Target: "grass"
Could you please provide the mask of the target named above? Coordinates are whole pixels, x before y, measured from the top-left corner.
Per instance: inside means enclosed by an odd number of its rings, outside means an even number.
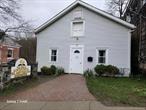
[[[146,107],[146,79],[139,80],[130,78],[115,78],[103,77],[99,77],[95,78],[91,77],[90,78],[86,78],[87,84],[89,90],[97,99],[98,100],[102,102],[103,104],[111,106],[142,106]]]
[[[46,76],[48,75],[44,76],[42,75],[37,78],[28,79],[24,81],[22,82],[24,83],[20,83],[10,84],[10,86],[6,88],[2,91],[0,91],[0,97],[3,96],[7,96],[13,94],[15,94],[17,92],[23,91],[37,86],[54,78],[56,77],[54,76]]]

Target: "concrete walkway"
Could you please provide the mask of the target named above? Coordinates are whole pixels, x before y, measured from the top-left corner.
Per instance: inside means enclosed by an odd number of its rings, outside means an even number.
[[[0,110],[146,110],[146,108],[142,107],[141,108],[135,107],[107,107],[103,105],[99,102],[93,101],[78,101],[74,102],[31,102],[23,103],[25,102],[21,103],[23,102],[16,103],[12,102],[14,103],[0,103]]]

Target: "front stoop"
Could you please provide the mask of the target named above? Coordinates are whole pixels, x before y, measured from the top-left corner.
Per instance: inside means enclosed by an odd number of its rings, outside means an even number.
[[[20,103],[15,104],[13,103],[0,103],[0,110],[146,110],[146,108],[144,107],[109,107],[105,106],[99,102],[95,101],[78,101],[74,102],[36,102]]]

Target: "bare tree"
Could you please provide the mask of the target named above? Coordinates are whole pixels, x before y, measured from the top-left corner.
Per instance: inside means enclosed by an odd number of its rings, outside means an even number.
[[[9,27],[5,29],[5,32],[14,32],[25,33],[29,32],[27,33],[32,32],[33,32],[33,27],[28,23],[30,22],[23,22],[19,23],[19,24],[14,26],[13,24],[13,26],[9,26]]]
[[[25,58],[28,62],[29,63],[35,63],[36,61],[36,37],[33,37],[31,36],[27,38],[22,38],[17,41],[22,47],[20,49],[20,57]]]
[[[12,20],[13,19],[20,21],[21,21],[21,17],[18,13],[17,10],[20,8],[19,5],[20,0],[0,0],[0,22],[5,23]]]
[[[107,0],[107,5],[106,3],[108,10],[108,12],[114,15],[120,17],[118,18],[122,18],[123,12],[124,14],[124,9],[126,5],[128,2],[128,0]]]
[[[1,30],[3,30],[5,33],[10,32],[26,32],[24,33],[28,32],[33,31],[33,29],[29,22],[28,21],[26,22],[18,12],[18,11],[20,8],[20,4],[21,0],[0,0],[0,22],[1,26],[0,24],[1,28],[0,26]],[[3,29],[2,27],[3,25]]]

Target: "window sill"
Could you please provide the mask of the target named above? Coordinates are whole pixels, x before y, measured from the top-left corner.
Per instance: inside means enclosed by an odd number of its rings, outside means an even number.
[[[9,59],[15,59],[12,57],[8,57],[10,58],[6,58]]]
[[[83,35],[81,36],[70,36],[73,38],[81,38],[85,36]]]
[[[49,61],[49,63],[57,63],[57,61]]]
[[[97,61],[97,65],[108,65],[105,63],[98,63]]]

